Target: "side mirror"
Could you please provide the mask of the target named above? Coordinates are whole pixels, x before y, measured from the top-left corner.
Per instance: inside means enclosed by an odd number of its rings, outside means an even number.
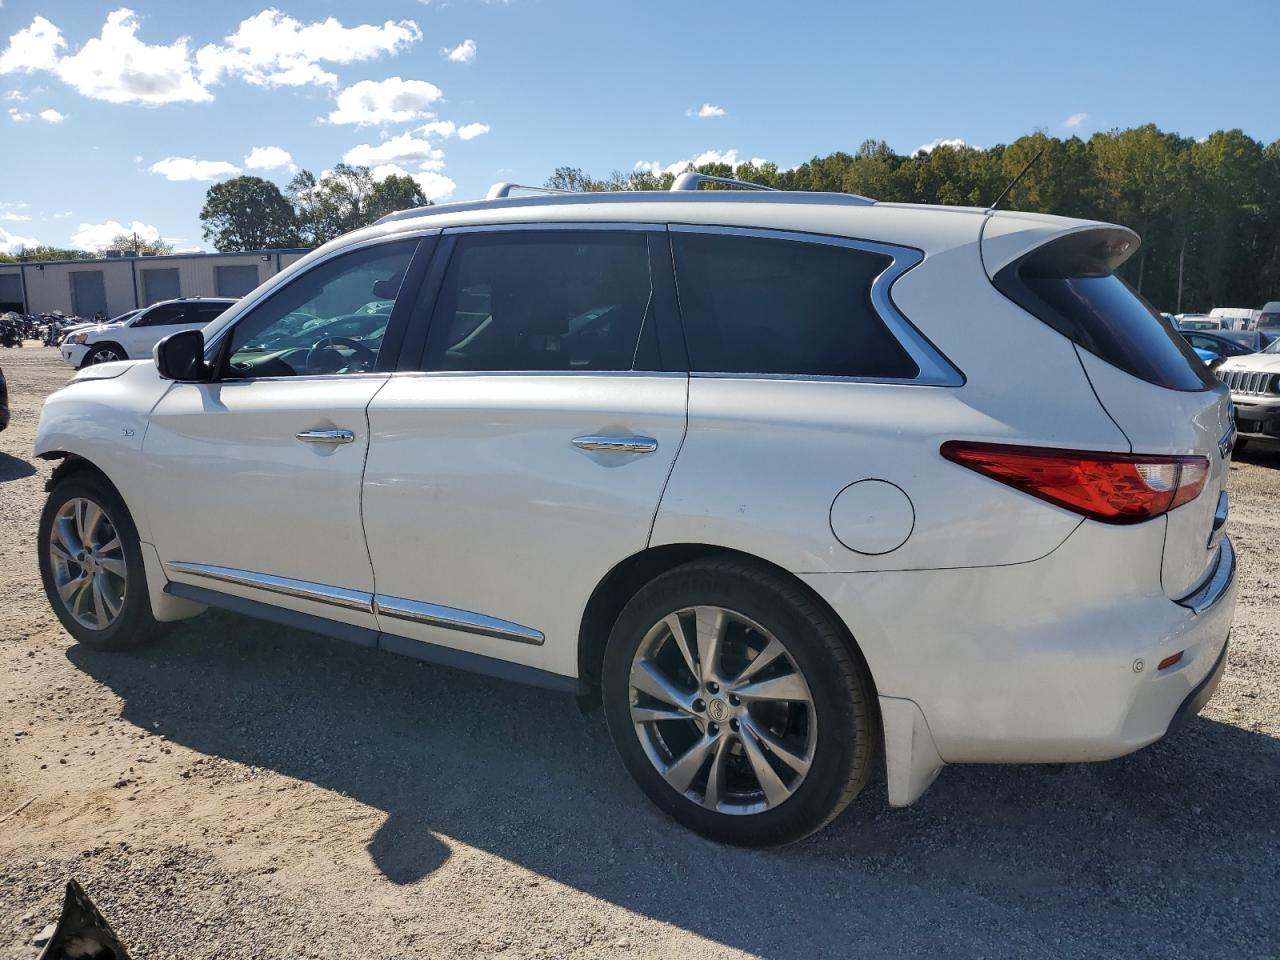
[[[162,378],[182,382],[204,382],[212,379],[212,371],[204,358],[205,345],[203,332],[197,329],[176,332],[160,340],[154,348],[153,355],[156,366]]]

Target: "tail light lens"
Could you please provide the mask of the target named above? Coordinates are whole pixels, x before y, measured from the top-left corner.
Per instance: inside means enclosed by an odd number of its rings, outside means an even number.
[[[1210,471],[1208,458],[1197,456],[1130,455],[948,440],[941,446],[941,454],[947,459],[1031,495],[1087,517],[1111,524],[1131,524],[1146,521],[1194,499],[1202,491]]]

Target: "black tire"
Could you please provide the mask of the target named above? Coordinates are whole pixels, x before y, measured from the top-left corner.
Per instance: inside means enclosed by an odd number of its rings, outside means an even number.
[[[603,704],[611,735],[626,767],[649,798],[681,824],[715,840],[745,846],[779,845],[799,840],[826,826],[854,799],[869,778],[880,737],[873,685],[862,659],[851,647],[843,631],[802,588],[765,566],[729,557],[689,562],[658,577],[640,590],[624,608],[610,634],[602,671]],[[669,784],[651,761],[632,720],[630,676],[633,658],[651,629],[674,611],[710,604],[743,615],[780,639],[810,689],[817,730],[812,762],[804,778],[787,799],[758,813],[724,813],[699,804]]]
[[[128,359],[123,349],[112,343],[96,344],[90,346],[81,365],[83,368],[100,363],[119,361]]]
[[[37,549],[41,579],[50,605],[63,625],[75,640],[95,649],[116,650],[136,647],[164,633],[165,626],[153,618],[137,530],[126,506],[113,486],[97,471],[85,469],[74,472],[55,483],[40,516]],[[122,603],[118,613],[105,629],[94,629],[77,620],[60,595],[55,580],[51,533],[59,511],[74,497],[89,500],[102,510],[121,545],[126,574]]]

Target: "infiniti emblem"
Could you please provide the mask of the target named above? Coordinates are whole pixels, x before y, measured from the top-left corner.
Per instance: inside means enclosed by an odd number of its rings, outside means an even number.
[[[716,723],[723,723],[729,719],[731,712],[727,703],[720,699],[712,699],[707,705],[707,715],[710,720]]]

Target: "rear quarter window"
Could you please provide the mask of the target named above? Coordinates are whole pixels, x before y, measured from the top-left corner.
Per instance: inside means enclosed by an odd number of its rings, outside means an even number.
[[[873,280],[893,263],[887,255],[831,244],[730,234],[681,232],[671,234],[681,312],[683,317],[691,371],[704,373],[763,374],[911,380],[919,375],[919,367],[877,314],[870,299]]]
[[[1106,229],[1070,235],[1050,242],[999,271],[993,281],[997,289],[1028,312],[1097,357],[1134,376],[1165,388],[1182,391],[1197,391],[1212,388],[1217,382],[1184,338],[1164,325],[1156,311],[1112,271],[1126,258],[1116,254],[1122,243],[1126,254],[1137,248],[1128,232]]]

